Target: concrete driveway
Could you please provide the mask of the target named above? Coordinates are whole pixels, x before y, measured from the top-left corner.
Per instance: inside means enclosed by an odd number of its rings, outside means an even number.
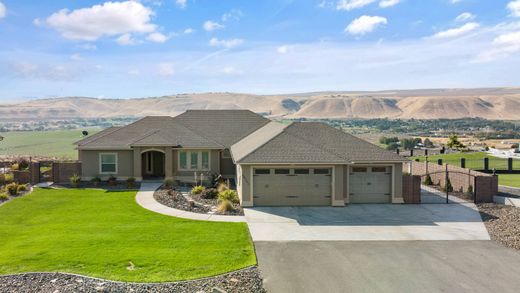
[[[470,203],[464,204],[394,205],[389,204],[371,205],[352,205],[345,207],[262,207],[245,209],[245,215],[252,237],[254,241],[329,241],[352,240],[358,241],[413,240],[490,240],[489,236],[475,205]]]
[[[298,293],[313,292],[518,292],[520,285],[520,254],[516,251],[501,246],[492,241],[358,241],[325,242],[315,241],[303,241],[301,242],[255,242],[259,264],[264,280],[264,285],[268,292]]]

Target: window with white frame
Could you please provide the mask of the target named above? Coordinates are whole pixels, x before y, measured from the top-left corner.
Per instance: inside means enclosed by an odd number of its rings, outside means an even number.
[[[117,154],[115,153],[101,153],[100,156],[100,160],[99,158],[100,164],[99,173],[102,174],[113,174],[117,173]]]
[[[210,158],[209,151],[179,151],[179,170],[210,170]]]

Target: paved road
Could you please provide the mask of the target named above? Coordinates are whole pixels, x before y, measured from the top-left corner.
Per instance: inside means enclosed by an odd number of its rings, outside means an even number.
[[[313,292],[494,292],[520,292],[520,252],[501,246],[492,241],[375,241],[371,242],[357,241],[320,242],[312,241],[299,241],[297,242],[255,242],[259,264],[264,280],[264,284],[268,292],[298,293]]]

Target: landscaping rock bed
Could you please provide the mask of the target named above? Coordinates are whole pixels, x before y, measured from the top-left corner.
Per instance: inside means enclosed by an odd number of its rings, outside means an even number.
[[[520,250],[520,208],[505,205],[490,203],[478,204],[480,214],[492,239],[508,247]]]
[[[185,292],[214,292],[213,288],[217,287],[225,292],[248,292],[252,293],[261,292],[265,292],[262,285],[262,279],[259,271],[257,267],[251,267],[245,269],[214,277],[190,281],[170,283],[153,283],[149,284],[141,283],[128,283],[107,281],[98,279],[75,275],[60,273],[31,273],[14,275],[0,276],[0,292],[22,293],[29,292],[133,292],[137,293],[142,292],[176,292],[180,293]]]
[[[238,203],[233,205],[234,210],[229,212],[222,213],[217,211],[218,201],[217,199],[206,199],[202,198],[198,195],[188,194],[190,195],[184,195],[180,192],[175,190],[166,189],[162,187],[154,193],[154,198],[160,203],[169,207],[192,212],[204,214],[231,215],[244,215],[243,210]]]

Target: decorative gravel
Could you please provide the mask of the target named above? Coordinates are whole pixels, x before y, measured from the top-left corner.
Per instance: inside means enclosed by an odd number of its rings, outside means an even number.
[[[520,208],[504,205],[492,203],[487,203],[485,204],[478,204],[480,214],[492,239],[508,247],[520,250]]]
[[[197,195],[183,195],[182,193],[175,190],[161,188],[154,192],[154,198],[160,203],[169,207],[192,212],[204,214],[231,215],[244,215],[243,210],[239,204],[233,204],[234,211],[222,213],[217,211],[218,201],[217,199],[204,199]]]
[[[262,285],[262,279],[259,271],[257,267],[251,267],[242,270],[214,277],[190,281],[167,283],[130,283],[116,282],[63,273],[31,273],[12,275],[0,276],[0,292],[20,293],[31,292],[123,292],[154,292],[158,293],[165,292],[196,292],[200,293],[209,292],[214,292],[215,287],[229,293],[234,292],[249,292],[253,293],[265,291]]]

